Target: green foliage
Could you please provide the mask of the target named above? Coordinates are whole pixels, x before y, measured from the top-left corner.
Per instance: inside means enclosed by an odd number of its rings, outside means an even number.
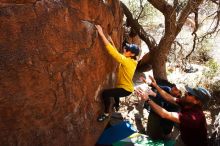
[[[210,69],[206,71],[202,74],[206,77],[206,78],[211,79],[216,76],[219,72],[219,65],[216,60],[212,59],[210,59],[205,65]]]
[[[194,58],[193,60],[199,61],[201,63],[205,63],[211,59],[210,52],[212,49],[213,48],[212,45],[213,44],[210,39],[205,39],[205,40],[197,44],[197,48],[192,57],[193,58]]]

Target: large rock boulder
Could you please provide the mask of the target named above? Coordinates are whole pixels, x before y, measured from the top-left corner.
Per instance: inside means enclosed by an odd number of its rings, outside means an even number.
[[[0,5],[0,146],[93,146],[105,127],[106,123],[98,123],[96,120],[97,115],[101,112],[102,106],[100,98],[100,94],[103,88],[112,87],[114,83],[114,73],[116,69],[116,64],[106,51],[95,29],[94,24],[100,24],[103,28],[106,34],[111,35],[118,49],[122,41],[122,12],[118,0],[33,0],[1,0]]]

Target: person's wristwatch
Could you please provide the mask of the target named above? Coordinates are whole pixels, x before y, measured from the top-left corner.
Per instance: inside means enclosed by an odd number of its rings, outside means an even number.
[[[149,102],[150,101],[152,100],[150,99],[149,97],[146,101],[147,105]]]

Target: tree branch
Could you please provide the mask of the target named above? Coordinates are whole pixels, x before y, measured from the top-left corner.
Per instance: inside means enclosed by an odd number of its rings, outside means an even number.
[[[194,33],[193,46],[192,50],[190,52],[185,58],[187,60],[190,55],[194,52],[196,46],[196,42],[197,38],[198,38],[196,33]]]
[[[170,5],[169,3],[164,0],[148,0],[149,2],[150,3],[158,10],[163,13],[163,14],[165,18],[165,33],[163,37],[164,38],[170,38],[167,36],[171,36],[173,37],[170,37],[174,39],[169,39],[173,41],[175,38],[175,34],[173,30],[176,29],[176,16],[175,5],[179,2],[176,0],[174,2],[174,6]],[[160,43],[162,43],[161,41]]]
[[[128,26],[132,27],[132,29],[134,29],[139,36],[148,46],[150,51],[155,48],[157,47],[156,41],[155,40],[150,34],[146,33],[142,26],[138,23],[138,21],[134,19],[131,13],[125,4],[121,2],[121,6],[123,9],[125,16],[126,14]]]
[[[144,6],[142,5],[143,1],[141,0],[140,1],[140,7],[141,9],[139,14],[137,18],[137,20],[140,18],[144,10]]]
[[[174,7],[177,8],[179,4],[179,0],[174,0],[173,3]]]
[[[195,12],[194,11],[195,17],[194,21],[195,19],[195,25],[194,30],[192,34],[194,35],[193,42],[193,47],[189,54],[185,57],[185,59],[189,59],[187,58],[190,57],[190,56],[194,51],[196,47],[196,40],[198,39],[197,35],[196,31],[197,33],[198,27],[198,7]]]
[[[165,14],[166,12],[167,7],[170,6],[172,6],[164,0],[148,0],[149,4],[150,3],[158,10],[162,13]]]
[[[195,12],[194,11],[195,16],[194,20],[195,24],[193,33],[191,34],[195,34],[197,31],[199,27],[198,18],[199,14],[198,16],[198,7]]]
[[[220,1],[219,3],[219,0],[211,0],[212,2],[218,5],[219,5]]]
[[[206,33],[206,35],[210,35],[214,33],[215,33],[219,26],[220,21],[219,23],[220,19],[220,9],[219,11],[220,7],[220,3],[219,5],[218,7],[218,11],[216,11],[216,16],[215,16],[217,20],[216,21],[214,28],[210,31]],[[214,21],[214,20],[213,19],[213,21]]]
[[[178,36],[178,34],[181,30],[181,29],[185,22],[189,14],[196,10],[200,4],[201,4],[203,0],[189,0],[187,4],[181,13],[179,18],[177,22],[176,36],[177,34]]]

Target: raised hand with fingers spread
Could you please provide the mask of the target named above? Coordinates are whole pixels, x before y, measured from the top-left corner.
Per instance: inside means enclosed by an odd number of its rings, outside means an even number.
[[[155,87],[157,86],[157,82],[156,81],[153,77],[149,75],[149,77],[151,81],[151,83],[150,84]]]
[[[139,88],[135,90],[136,95],[140,97],[144,100],[148,98],[148,94],[141,89]]]

